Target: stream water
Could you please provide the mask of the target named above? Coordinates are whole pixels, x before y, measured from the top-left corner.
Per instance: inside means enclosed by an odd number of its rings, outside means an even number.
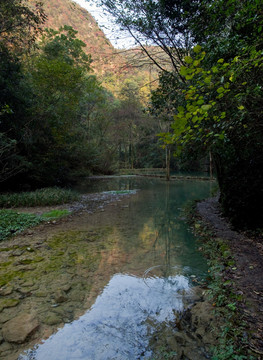
[[[172,181],[168,183],[160,180],[130,177],[96,179],[80,186],[79,190],[86,192],[137,190],[135,194],[116,204],[112,205],[110,211],[102,211],[96,214],[79,216],[77,221],[68,225],[71,238],[59,228],[48,237],[49,247],[55,251],[60,243],[59,250],[63,249],[63,259],[70,260],[67,254],[74,254],[74,261],[71,266],[60,264],[59,271],[55,268],[48,271],[49,275],[53,273],[53,278],[63,276],[64,284],[71,281],[67,288],[63,287],[68,300],[60,304],[52,299],[46,302],[57,311],[68,303],[73,307],[78,293],[83,300],[83,312],[79,308],[77,319],[65,321],[65,310],[63,316],[59,314],[66,324],[40,344],[20,354],[19,360],[71,360],[75,359],[96,360],[115,360],[155,359],[150,345],[156,329],[162,324],[173,329],[177,314],[184,309],[186,302],[191,300],[194,286],[205,278],[207,270],[206,262],[198,250],[198,245],[182,214],[182,209],[188,201],[208,197],[212,186],[210,181]],[[101,245],[94,250],[98,257],[91,268],[86,262],[98,237]],[[47,288],[52,280],[52,275],[46,279],[43,274],[43,287]],[[74,287],[75,300],[70,297]],[[85,281],[85,275],[92,271],[92,276],[88,275]],[[76,238],[80,235],[80,239],[76,246]],[[87,241],[87,236],[94,239]],[[79,286],[75,288],[77,282]]]

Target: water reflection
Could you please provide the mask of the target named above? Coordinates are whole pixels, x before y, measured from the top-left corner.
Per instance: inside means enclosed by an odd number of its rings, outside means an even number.
[[[87,295],[100,293],[89,311],[71,324],[67,324],[55,334],[35,349],[20,356],[19,360],[69,360],[73,359],[98,360],[116,360],[151,359],[151,352],[149,348],[149,337],[158,323],[174,321],[176,312],[181,311],[184,305],[184,297],[191,295],[192,280],[201,279],[207,269],[205,260],[197,250],[194,237],[182,217],[181,210],[187,201],[207,197],[210,190],[210,182],[194,181],[177,181],[168,183],[159,180],[131,178],[130,179],[97,181],[92,185],[87,185],[90,192],[97,191],[125,190],[140,189],[138,193],[130,197],[126,204],[113,207],[111,213],[79,218],[78,228],[86,231],[93,226],[97,235],[99,229],[110,229],[105,236],[105,246],[100,252],[101,259],[100,264],[93,277],[97,280]],[[82,272],[82,263],[78,262],[78,271]]]
[[[149,347],[149,337],[157,323],[173,321],[176,313],[183,310],[183,297],[178,291],[190,292],[189,281],[185,276],[179,275],[170,278],[168,282],[163,278],[148,278],[148,285],[140,278],[128,275],[115,274],[90,310],[78,320],[66,325],[54,335],[37,348],[20,357],[19,360],[44,360],[48,359],[57,360],[70,360],[75,359],[82,360],[143,359],[149,359],[151,355]]]

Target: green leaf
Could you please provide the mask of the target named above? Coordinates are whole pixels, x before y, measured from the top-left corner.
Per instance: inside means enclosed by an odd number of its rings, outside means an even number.
[[[212,72],[214,73],[218,73],[219,70],[217,70],[219,69],[215,66],[212,67]]]
[[[188,73],[189,71],[187,67],[183,66],[181,66],[180,70],[180,74],[185,77]]]
[[[210,76],[209,76],[205,78],[204,81],[206,84],[212,83],[211,82],[212,77]]]
[[[184,60],[187,64],[191,64],[193,61],[193,60],[190,56],[186,56],[184,59]]]
[[[223,87],[221,87],[217,89],[217,92],[220,94],[226,91],[225,90]]]
[[[201,99],[197,101],[197,105],[203,105],[204,104],[204,100],[202,99]]]
[[[196,53],[200,53],[200,52],[202,48],[200,45],[196,45],[193,49],[194,52]]]
[[[184,109],[185,110],[183,106],[178,106],[178,108],[177,108],[179,113],[184,113]]]
[[[207,111],[213,106],[209,105],[204,105],[200,107],[202,108],[201,109],[204,111]]]

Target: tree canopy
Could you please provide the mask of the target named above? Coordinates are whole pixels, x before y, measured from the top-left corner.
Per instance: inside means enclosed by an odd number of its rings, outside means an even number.
[[[262,224],[263,209],[262,170],[263,166],[262,145],[263,134],[262,119],[262,64],[263,16],[261,0],[245,1],[234,0],[194,1],[183,0],[141,1],[124,1],[98,0],[115,17],[117,23],[130,32],[147,53],[146,42],[160,46],[168,55],[172,66],[164,69],[156,57],[151,59],[162,70],[159,87],[152,93],[152,112],[163,117],[168,109],[173,118],[171,130],[160,134],[164,144],[175,144],[177,155],[187,154],[192,157],[201,156],[211,152],[220,188],[220,198],[224,211],[232,220],[234,225],[258,227]]]

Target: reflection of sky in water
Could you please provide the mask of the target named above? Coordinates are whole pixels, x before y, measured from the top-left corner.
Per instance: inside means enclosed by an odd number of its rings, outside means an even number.
[[[183,297],[191,292],[189,284],[195,284],[202,279],[207,269],[206,261],[196,250],[197,246],[193,235],[182,217],[181,210],[188,200],[203,198],[209,196],[210,184],[206,182],[188,182],[182,181],[166,183],[156,179],[133,178],[116,178],[99,181],[97,179],[81,188],[85,192],[140,189],[137,195],[131,196],[127,207],[120,207],[121,211],[117,212],[118,217],[105,217],[96,218],[96,227],[114,226],[114,232],[110,234],[109,243],[113,241],[115,245],[103,258],[102,272],[108,271],[107,276],[115,274],[89,311],[73,323],[66,325],[42,344],[18,359],[22,360],[120,360],[153,359],[149,347],[149,337],[161,321],[174,321],[174,312],[183,310]],[[143,278],[123,274],[141,274],[145,272]]]
[[[42,360],[82,360],[121,360],[146,359],[150,357],[151,353],[148,348],[148,335],[151,330],[146,320],[149,319],[154,322],[161,322],[174,320],[174,311],[183,311],[183,302],[182,297],[178,295],[177,291],[182,290],[190,291],[188,279],[182,275],[166,278],[148,278],[146,283],[143,279],[132,276],[118,274],[113,276],[109,283],[88,312],[73,323],[67,324],[55,334],[34,350],[19,358],[25,360],[33,359]]]

